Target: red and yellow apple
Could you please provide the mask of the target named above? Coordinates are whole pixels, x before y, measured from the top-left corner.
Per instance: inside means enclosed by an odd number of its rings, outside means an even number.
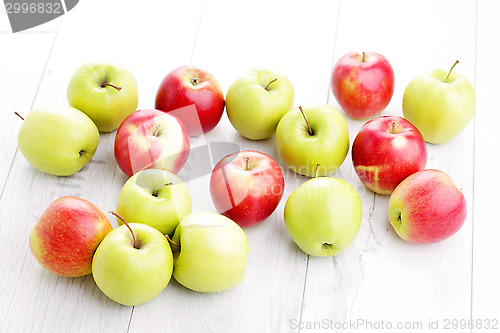
[[[394,116],[385,116],[370,120],[362,126],[353,143],[352,150],[352,160],[356,173],[365,186],[376,193],[386,195],[391,194],[398,184],[412,174],[425,168],[427,160],[427,148],[423,137],[416,127],[403,118]]]
[[[282,198],[284,189],[284,177],[281,169],[274,159],[263,153],[251,150],[246,150],[229,154],[218,162],[212,173],[210,183],[210,191],[212,200],[218,212],[234,221],[242,227],[250,227],[262,222],[273,213]]]
[[[176,117],[164,112],[153,109],[147,109],[134,112],[125,119],[120,126],[116,134],[114,148],[115,158],[119,167],[126,175],[130,177],[138,171],[146,169],[162,169],[177,174],[185,164],[189,156],[190,144],[188,133],[186,128],[182,122]]]
[[[392,67],[387,59],[380,54],[373,52],[349,52],[340,58],[333,67],[331,79],[331,85],[334,96],[345,113],[352,118],[357,119],[367,119],[374,116],[386,108],[392,97],[394,90],[394,73]]]
[[[403,180],[396,188],[390,197],[389,206],[389,214],[390,222],[399,236],[408,242],[419,243],[432,243],[441,241],[454,235],[464,224],[467,214],[467,206],[463,192],[453,181],[450,176],[440,170],[428,169],[416,173]]]
[[[206,70],[192,66],[181,66],[169,73],[163,80],[160,85],[156,95],[155,108],[172,114],[176,116],[183,122],[191,136],[197,136],[211,131],[219,122],[223,114],[225,102],[222,90],[218,82],[214,76]]]
[[[68,277],[77,277],[92,273],[92,261],[94,253],[101,242],[112,229],[110,222],[102,212],[95,205],[81,198],[68,196],[57,199],[50,204],[32,228],[29,238],[29,246],[34,257],[42,267],[55,274]]]

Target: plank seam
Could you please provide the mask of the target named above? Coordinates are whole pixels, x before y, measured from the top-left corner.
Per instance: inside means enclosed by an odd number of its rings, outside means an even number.
[[[38,84],[36,89],[30,106],[30,111],[33,107],[38,94],[45,75],[46,70],[53,51],[54,47],[60,28],[63,17],[61,17],[56,31],[54,35],[54,38],[45,62],[40,79],[39,78]],[[19,149],[17,147],[16,151],[15,151],[4,182],[3,182],[1,191],[0,192],[0,202],[3,197],[4,192],[14,164]]]
[[[195,37],[191,54],[189,62],[190,65],[192,65],[192,61],[194,56],[195,51],[198,37],[200,29],[202,19],[206,1],[203,1],[203,4],[201,9],[199,18]]]
[[[310,255],[307,255],[306,267],[304,281],[304,285],[302,297],[301,308],[300,312],[299,323],[303,322],[302,321],[302,317],[303,313],[305,296],[307,283],[308,270]],[[300,330],[300,324],[299,327],[298,332],[300,333],[301,329]]]
[[[342,0],[339,0],[338,4],[337,13],[337,19],[335,27],[334,42],[332,54],[332,57],[330,65],[330,71],[332,70],[334,65],[335,59],[335,55],[337,38],[338,34],[340,17],[341,5]],[[326,98],[326,103],[329,104],[330,95],[331,87],[331,80],[329,80],[328,87],[328,89],[326,93],[327,97]]]
[[[476,118],[474,114],[473,121],[473,135],[472,152],[473,156],[472,163],[472,194],[471,231],[471,278],[470,311],[470,318],[473,319],[474,309],[474,230],[475,192],[475,175],[476,165],[475,161],[476,145]],[[477,60],[478,56],[477,52],[478,46],[478,13],[479,1],[477,0],[475,2],[475,39],[474,43],[475,48],[474,53],[474,87],[477,92]],[[473,325],[470,329],[471,333],[475,330]]]
[[[128,324],[126,333],[129,333],[130,328],[131,324],[134,311],[135,307],[136,306],[132,306],[132,309],[130,315]]]

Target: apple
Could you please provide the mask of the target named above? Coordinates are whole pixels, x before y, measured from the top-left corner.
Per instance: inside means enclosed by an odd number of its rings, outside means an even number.
[[[118,197],[116,210],[119,215],[129,223],[141,223],[149,225],[155,228],[165,235],[172,235],[179,222],[186,216],[191,213],[192,203],[190,194],[186,186],[179,177],[167,171],[156,169],[147,169],[138,172],[129,178],[121,190]],[[121,220],[118,220],[118,224],[122,224]]]
[[[304,107],[300,106],[288,112],[279,122],[275,136],[276,146],[279,157],[291,170],[299,174],[311,177],[316,176],[324,176],[330,174],[338,169],[346,157],[349,147],[349,133],[346,121],[340,113],[328,104],[311,104]],[[315,167],[320,164],[319,170]]]
[[[156,95],[155,108],[167,112],[171,112],[183,122],[191,136],[198,136],[212,130],[219,122],[222,116],[224,109],[224,95],[218,82],[214,76],[206,70],[193,66],[181,66],[169,73],[162,81],[159,87]],[[189,106],[195,106],[195,108],[189,108]]]
[[[92,273],[92,261],[94,253],[101,242],[112,229],[110,222],[102,212],[95,205],[81,198],[66,196],[53,201],[46,209],[32,228],[29,237],[29,246],[34,257],[42,267],[51,272],[61,276],[70,277],[83,276]]]
[[[417,127],[427,142],[437,144],[445,143],[456,137],[468,124],[472,118],[475,110],[476,100],[475,92],[473,87],[466,78],[452,71],[458,60],[453,66],[449,72],[438,69],[430,69],[422,72],[413,79],[408,85],[404,94],[402,106],[404,117]]]
[[[218,212],[229,218],[242,227],[250,227],[260,223],[273,213],[282,198],[285,184],[282,171],[278,164],[269,156],[261,152],[250,150],[231,153],[219,161],[213,170],[210,181],[210,192],[212,200]]]
[[[355,119],[367,119],[374,116],[386,108],[392,98],[394,90],[394,73],[392,67],[387,59],[383,55],[373,52],[349,52],[340,58],[335,64],[332,71],[331,82],[332,91],[340,106],[347,115]]]
[[[105,62],[96,62],[98,61],[84,64],[76,70],[69,82],[67,90],[67,97],[69,104],[88,115],[96,125],[100,132],[110,132],[116,130],[124,119],[130,114],[136,110],[138,103],[138,93],[136,80],[132,73],[122,65]]]
[[[461,228],[465,221],[467,214],[467,207],[465,198],[462,191],[453,181],[450,176],[440,170],[428,169],[415,173],[404,180],[398,185],[390,197],[389,206],[389,214],[390,222],[394,229],[401,238],[411,243],[435,243],[451,237]]]
[[[18,135],[18,145],[19,149],[28,162],[40,171],[57,176],[69,176],[79,171],[93,156],[99,143],[99,131],[90,118],[78,110],[69,106],[55,105],[43,105],[35,108],[28,113],[24,119]]]
[[[97,285],[104,294],[117,303],[128,306],[134,306],[148,302],[160,294],[167,286],[171,278],[173,266],[173,256],[167,239],[157,230],[149,225],[137,223],[127,223],[115,229],[106,236],[97,249],[94,256],[92,266],[92,274]]]
[[[267,68],[253,68],[233,82],[227,92],[226,97],[226,112],[231,123],[238,133],[247,138],[253,140],[261,140],[269,138],[274,135],[279,121],[293,106],[294,94],[294,90],[292,84],[285,76]]]
[[[188,215],[182,220],[176,229],[171,241],[171,245],[174,256],[174,262],[173,277],[182,285],[197,292],[217,292],[231,289],[243,281],[246,273],[247,260],[249,247],[247,238],[243,230],[232,220],[222,215],[208,212],[200,212]]]
[[[176,117],[164,112],[153,109],[145,109],[136,111],[127,117],[121,124],[116,134],[114,148],[115,158],[120,169],[129,177],[140,170],[153,168],[165,170],[177,174],[186,162],[189,155],[190,147],[190,143],[187,130],[183,123]]]
[[[427,161],[427,147],[421,134],[415,126],[403,118],[394,116],[385,116],[370,120],[362,126],[353,143],[352,150],[352,160],[356,173],[365,186],[376,193],[386,195],[391,194],[398,184],[413,173],[424,169]]]
[[[359,230],[362,218],[362,206],[360,198],[356,191],[349,183],[342,179],[327,177],[317,177],[307,181],[297,188],[288,198],[285,207],[284,214],[285,226],[294,241],[302,251],[313,256],[334,256],[348,248],[354,240]]]

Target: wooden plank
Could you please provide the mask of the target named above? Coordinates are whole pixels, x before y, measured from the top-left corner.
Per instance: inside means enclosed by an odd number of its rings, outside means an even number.
[[[407,243],[400,239],[390,226],[387,209],[390,197],[377,195],[364,188],[355,174],[349,155],[337,174],[351,183],[358,191],[362,200],[364,213],[361,229],[352,247],[333,259],[309,258],[304,300],[300,325],[304,327],[324,324],[328,328],[343,328],[347,331],[354,331],[351,322],[358,324],[356,330],[371,330],[369,324],[381,325],[382,321],[395,325],[399,322],[421,325],[426,329],[429,320],[442,320],[446,318],[469,319],[471,298],[472,215],[470,211],[462,231],[450,239],[433,245],[415,245]],[[404,2],[387,0],[381,1],[341,2],[335,50],[335,62],[348,51],[376,51],[386,56],[394,68],[396,79],[395,93],[388,107],[382,114],[402,116],[401,104],[404,91],[411,79],[422,70],[430,67],[449,68],[457,58],[462,62],[456,70],[474,83],[475,63],[475,2],[434,1]],[[465,131],[451,142],[441,145],[428,145],[428,159],[427,168],[436,168],[445,171],[463,188],[470,210],[472,210],[473,178],[473,148],[474,132],[472,122]],[[355,121],[347,117],[352,142],[364,121]],[[331,92],[328,103],[340,109]]]
[[[475,126],[476,130],[475,143],[474,199],[473,214],[474,225],[473,242],[474,246],[473,269],[473,292],[472,315],[477,333],[481,331],[479,327],[482,321],[484,332],[488,320],[497,322],[496,328],[500,328],[500,290],[498,281],[500,281],[500,268],[497,262],[497,236],[500,232],[499,218],[495,208],[498,204],[498,197],[495,193],[500,185],[500,180],[493,175],[492,168],[498,160],[498,152],[495,147],[500,138],[500,134],[496,125],[499,119],[495,99],[500,89],[500,85],[495,78],[500,72],[500,68],[496,66],[494,58],[500,51],[500,46],[492,41],[491,36],[494,31],[499,31],[500,23],[495,14],[500,11],[500,5],[499,1],[478,1],[478,19],[477,62],[477,105],[475,117]]]
[[[32,168],[20,154],[16,155],[0,206],[0,234],[2,259],[1,264],[2,278],[0,283],[2,294],[0,331],[41,332],[126,332],[132,313],[132,308],[122,306],[108,299],[96,286],[91,276],[71,279],[58,277],[42,269],[31,256],[27,241],[30,228],[49,203],[63,195],[74,195],[91,201],[105,212],[115,209],[117,196],[126,179],[117,166],[113,155],[114,133],[102,134],[97,152],[90,162],[78,173],[70,177],[56,177],[44,174]],[[123,64],[135,74],[139,89],[139,107],[152,108],[157,87],[164,75],[180,62],[186,61],[191,55],[197,27],[187,23],[193,17],[198,18],[201,10],[201,1],[194,3],[155,2],[149,6],[119,1],[84,1],[65,15],[34,104],[55,103],[66,103],[66,88],[72,74],[80,64],[97,59],[105,59]],[[27,43],[21,45],[27,53],[31,45]],[[112,226],[118,225],[113,217]],[[147,18],[138,23],[137,18]],[[165,309],[156,309],[158,314]]]
[[[1,54],[0,69],[2,76],[0,83],[0,89],[3,93],[0,102],[0,109],[4,120],[3,129],[0,133],[0,154],[1,158],[0,163],[0,199],[3,192],[8,173],[10,172],[13,159],[17,151],[17,136],[22,120],[16,116],[14,112],[24,115],[30,110],[41,79],[45,64],[54,40],[55,33],[50,33],[34,35],[16,35],[11,34],[0,34],[0,43],[3,50],[10,50]]]
[[[226,292],[214,294],[202,294],[188,291],[173,280],[167,291],[152,302],[135,309],[130,331],[159,331],[167,327],[173,331],[204,332],[290,332],[290,320],[300,316],[305,275],[306,257],[292,241],[285,228],[283,220],[283,211],[286,198],[307,178],[297,176],[278,160],[273,138],[257,142],[245,139],[235,132],[225,114],[219,125],[205,137],[207,142],[234,142],[242,149],[252,149],[264,152],[278,161],[285,174],[285,194],[278,208],[270,218],[261,224],[245,230],[250,246],[247,275],[242,284]],[[210,2],[206,1],[192,63],[210,71],[216,76],[225,93],[233,81],[246,70],[259,65],[273,68],[289,77],[295,89],[295,105],[311,102],[325,102],[328,93],[329,69],[333,53],[338,2],[326,1],[306,2],[294,1],[256,1],[244,4],[230,1]],[[203,202],[194,209],[215,211],[208,192],[209,174],[187,185],[196,187],[197,200]],[[159,308],[163,309],[161,315],[155,311]],[[217,163],[219,159],[214,157],[212,163]]]

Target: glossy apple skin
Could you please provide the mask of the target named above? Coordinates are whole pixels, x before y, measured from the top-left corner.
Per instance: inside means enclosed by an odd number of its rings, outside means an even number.
[[[262,222],[273,213],[282,198],[285,184],[282,171],[278,164],[269,156],[258,151],[246,150],[228,155],[219,161],[212,172],[210,183],[210,192],[212,200],[218,212],[234,221],[242,227],[250,227]],[[246,168],[248,158],[248,169]]]
[[[363,53],[357,52],[349,52],[340,58],[333,67],[331,79],[331,85],[334,96],[345,113],[352,118],[357,119],[367,119],[374,116],[386,108],[392,98],[394,90],[394,73],[392,67],[387,59],[380,54],[373,52],[366,52],[363,61]]]
[[[32,254],[42,267],[55,274],[67,277],[76,277],[92,273],[92,260],[94,253],[101,242],[112,229],[110,222],[102,212],[95,205],[81,198],[68,196],[59,198],[50,204],[32,228],[29,238],[29,244]]]
[[[91,118],[101,132],[111,132],[117,129],[122,121],[130,114],[137,109],[138,101],[138,92],[136,79],[132,73],[126,68],[121,65],[117,64],[102,62],[91,62],[83,65],[76,70],[71,79],[68,85],[67,92],[67,97],[69,105],[83,112]],[[111,86],[104,85],[107,83],[119,87],[119,90]]]
[[[352,160],[356,173],[365,186],[376,193],[386,195],[390,195],[399,183],[412,174],[424,169],[427,161],[427,148],[423,137],[416,127],[406,120],[400,117],[390,116],[385,116],[370,120],[362,126],[353,143],[352,150]]]
[[[416,173],[403,180],[396,188],[390,197],[389,206],[389,214],[390,222],[400,237],[409,242],[418,243],[435,243],[451,237],[461,228],[465,221],[467,214],[467,207],[464,194],[447,174],[439,170],[427,169]]]
[[[192,212],[192,202],[190,194],[187,187],[179,177],[165,170],[151,169],[147,169],[138,172],[128,179],[118,196],[116,208],[116,212],[126,221],[130,223],[142,223],[152,226],[164,235],[172,236],[176,227],[183,218]],[[120,225],[124,223],[118,218],[118,224]]]
[[[132,235],[127,226],[123,225],[115,229],[107,235],[96,250],[93,261],[93,277],[100,290],[113,301],[128,306],[134,306],[148,302],[160,294],[167,286],[171,278],[173,267],[173,257],[171,249],[166,237],[157,230],[149,225],[138,223],[129,223],[129,227],[133,230],[136,241],[135,249]]]
[[[465,129],[471,120],[474,114],[476,103],[476,98],[474,88],[466,78],[452,71],[446,80],[449,71],[438,69],[430,69],[422,72],[413,79],[408,85],[405,91],[403,98],[402,110],[405,118],[412,122],[420,131],[427,142],[438,144],[449,142]]]
[[[121,170],[129,177],[141,170],[150,168],[155,169],[162,169],[177,174],[186,162],[189,155],[190,147],[190,143],[187,130],[183,123],[176,117],[155,109],[147,109],[137,111],[127,117],[122,123],[118,129],[115,138],[114,152],[116,161]]]
[[[281,74],[269,68],[261,67],[257,67],[249,70],[233,82],[229,88],[226,95],[226,110],[229,121],[239,134],[251,140],[262,140],[270,138],[275,134],[277,126],[281,118],[293,107],[294,91],[292,84],[288,78]]]
[[[280,158],[292,171],[309,177],[329,175],[337,170],[346,158],[349,148],[349,132],[347,123],[342,114],[328,104],[320,103],[316,104],[310,104],[301,106],[314,135],[310,135],[303,116],[298,107],[291,110],[282,117],[278,125],[275,136],[276,148]],[[319,169],[315,167],[320,164]]]
[[[348,248],[352,243],[358,234],[363,215],[361,199],[353,187],[345,180],[329,177],[317,177],[307,181],[296,189],[287,200],[284,211],[284,217],[285,225],[289,234],[302,251],[312,256],[334,256]]]
[[[242,228],[233,221],[222,215],[209,212],[198,212],[186,216],[177,227],[172,238],[173,242],[180,245],[180,248],[171,243],[174,260],[173,277],[181,284],[187,288],[200,292],[218,292],[227,290],[236,286],[244,280],[246,273],[247,262],[249,247],[246,235]]]
[[[174,113],[185,125],[188,130],[190,136],[198,136],[212,130],[219,122],[223,114],[225,102],[223,92],[218,82],[214,76],[206,70],[192,66],[181,66],[169,73],[162,81],[159,87],[156,95],[155,108],[167,112],[174,111]],[[175,110],[195,104],[197,115],[185,108],[180,112],[175,112]]]
[[[77,173],[92,158],[96,151],[100,138],[98,129],[88,116],[73,107],[55,104],[39,106],[31,110],[25,117],[18,135],[18,148],[29,163],[40,171],[57,176],[67,176]]]

